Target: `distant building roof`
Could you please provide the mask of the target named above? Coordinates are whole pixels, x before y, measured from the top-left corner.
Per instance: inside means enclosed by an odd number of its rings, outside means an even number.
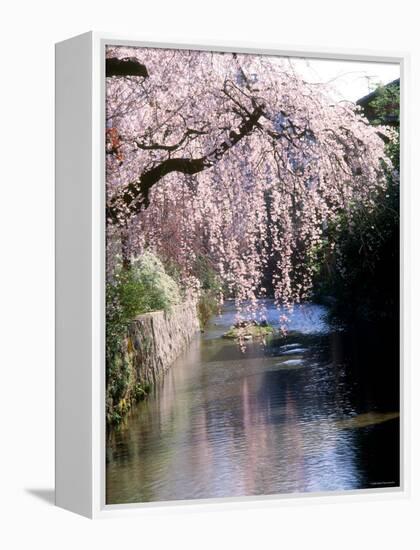
[[[378,87],[374,90],[365,96],[364,96],[358,100],[357,100],[356,104],[361,106],[364,107],[369,104],[372,100],[376,98],[378,94]],[[391,82],[387,83],[384,87],[387,87],[395,85],[400,86],[400,78],[398,78]]]
[[[362,107],[366,118],[370,121],[374,120],[377,116],[375,108],[371,105],[372,101],[376,99],[378,95],[380,86],[373,91],[365,96],[359,99],[356,104]],[[385,116],[385,124],[392,126],[399,126],[399,116],[394,114],[390,113]],[[388,83],[384,85],[384,89],[392,86],[400,86],[400,78]],[[390,112],[392,106],[390,104]]]

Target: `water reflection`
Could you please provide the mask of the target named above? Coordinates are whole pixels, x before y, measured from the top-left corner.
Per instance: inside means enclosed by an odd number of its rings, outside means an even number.
[[[357,371],[355,376],[341,333],[329,334],[319,306],[311,305],[295,311],[291,335],[286,340],[273,338],[265,347],[257,343],[248,344],[245,354],[241,353],[235,343],[219,338],[232,322],[232,308],[228,307],[223,316],[217,318],[205,337],[198,337],[187,352],[179,359],[147,401],[140,403],[131,414],[126,429],[110,434],[107,452],[107,503],[119,503],[317,491],[331,491],[393,484],[398,486],[398,405],[391,390],[386,401],[378,399],[374,385]],[[279,315],[267,301],[268,318]],[[381,467],[375,466],[381,457]],[[385,410],[374,410],[385,405]]]

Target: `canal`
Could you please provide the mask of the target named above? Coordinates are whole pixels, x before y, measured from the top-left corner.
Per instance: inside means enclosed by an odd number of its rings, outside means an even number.
[[[399,486],[399,396],[398,349],[391,344],[397,339],[353,327],[352,332],[334,329],[325,320],[326,311],[321,305],[309,304],[296,307],[291,315],[288,335],[272,337],[265,342],[246,342],[246,351],[241,351],[235,342],[221,337],[234,322],[234,304],[227,302],[221,315],[213,318],[207,329],[176,362],[148,399],[135,406],[124,427],[107,435],[106,500],[108,504],[309,492],[340,491],[364,488]],[[265,301],[268,321],[275,325],[279,314],[270,301]]]

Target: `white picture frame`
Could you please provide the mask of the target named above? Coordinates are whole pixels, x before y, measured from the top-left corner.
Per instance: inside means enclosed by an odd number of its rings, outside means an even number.
[[[289,504],[297,498],[312,502],[324,501],[406,498],[409,494],[409,381],[407,313],[409,290],[405,266],[408,235],[409,192],[408,155],[409,56],[405,53],[393,53],[303,48],[295,46],[209,42],[192,44],[152,42],[100,33],[90,32],[56,44],[56,505],[90,518],[118,516],[157,506],[202,506],[247,507],[251,501],[256,506]],[[390,63],[399,63],[401,70],[401,212],[401,366],[400,370],[401,394],[401,487],[350,491],[339,493],[315,493],[187,501],[105,505],[105,361],[104,354],[105,336],[104,299],[105,263],[105,116],[105,45],[122,45],[251,53],[310,58]]]

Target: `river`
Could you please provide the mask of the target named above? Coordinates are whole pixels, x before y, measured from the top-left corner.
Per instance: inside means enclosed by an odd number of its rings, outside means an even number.
[[[273,337],[264,344],[247,341],[245,353],[232,341],[220,337],[234,322],[233,304],[227,302],[221,316],[214,317],[206,330],[176,362],[148,399],[136,405],[122,429],[112,431],[107,440],[106,498],[107,504],[309,492],[339,491],[363,488],[399,486],[398,350],[392,339],[381,335],[372,335],[363,330],[347,332],[332,329],[324,319],[324,307],[311,304],[296,307],[290,319],[289,334],[285,337]],[[268,320],[276,325],[278,314],[271,302],[266,301]]]

